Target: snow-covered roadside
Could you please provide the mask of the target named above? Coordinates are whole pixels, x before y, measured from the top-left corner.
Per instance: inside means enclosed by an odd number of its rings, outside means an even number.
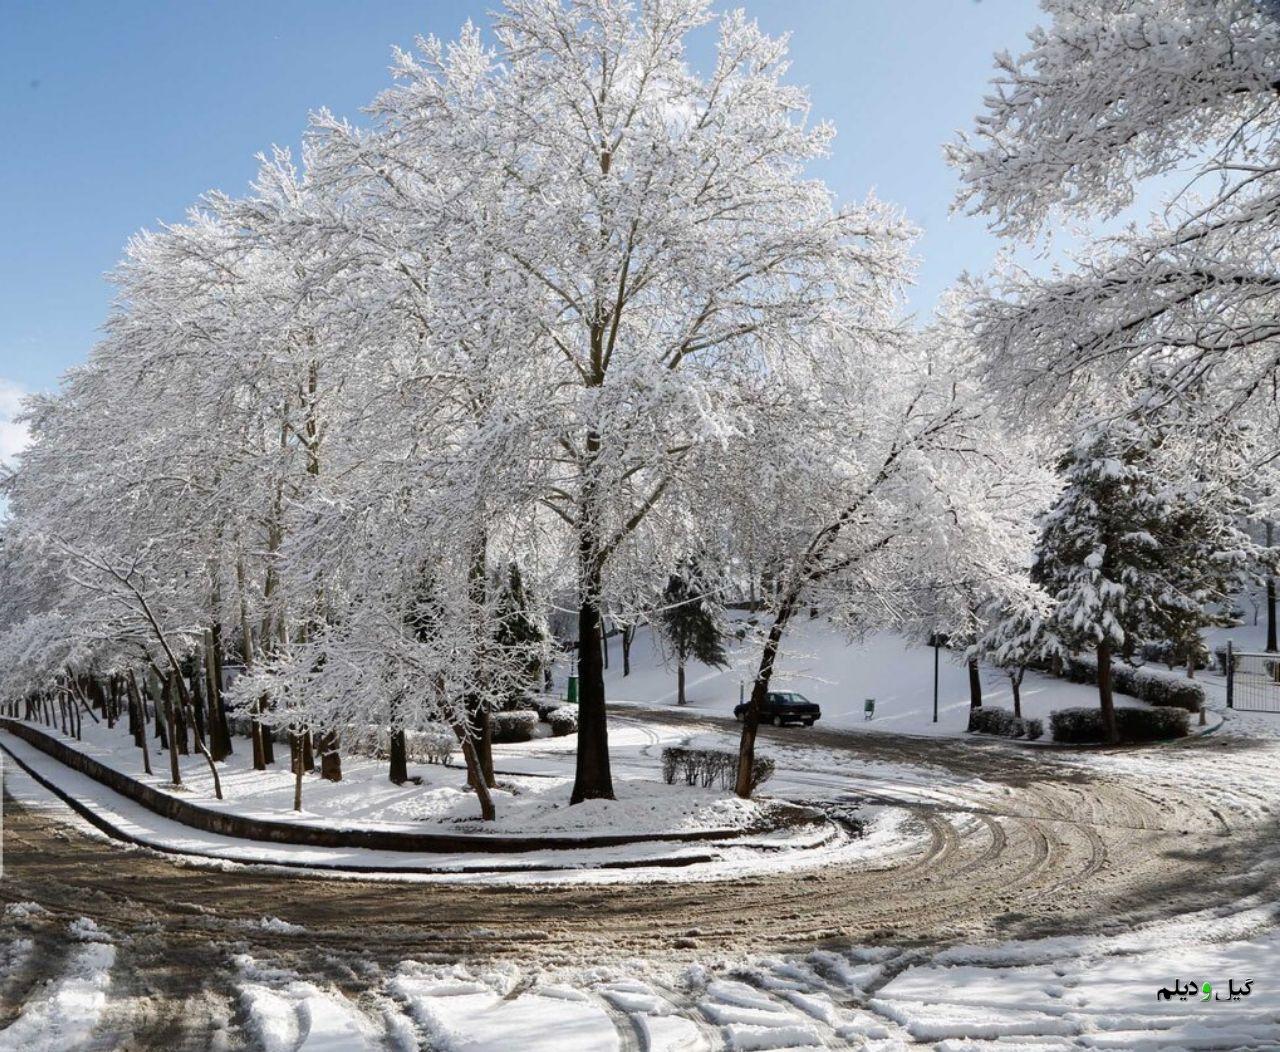
[[[0,1052],[66,1052],[83,1046],[99,1020],[106,1005],[111,969],[115,959],[116,949],[92,921],[81,917],[70,925],[70,935],[78,942],[66,962],[61,976],[37,996],[26,1003],[17,1019],[0,1032]]]
[[[162,817],[61,764],[12,735],[4,735],[4,745],[35,770],[141,845],[183,855],[189,863],[223,867],[238,865],[313,866],[361,880],[378,879],[507,883],[614,883],[712,880],[862,861],[915,850],[919,835],[906,828],[902,813],[891,807],[869,811],[869,836],[853,839],[833,826],[803,828],[709,843],[679,844],[653,842],[598,849],[530,851],[513,854],[483,852],[419,854],[353,848],[341,849],[248,841],[201,831]],[[11,763],[4,766],[5,789],[21,803],[69,814],[67,806]]]
[[[466,788],[464,770],[429,764],[412,765],[411,773],[423,783],[398,786],[388,780],[386,762],[364,757],[345,757],[341,782],[329,782],[312,773],[304,777],[303,812],[293,811],[294,776],[284,760],[264,771],[253,770],[247,740],[235,739],[236,752],[219,766],[224,800],[215,799],[208,767],[200,756],[181,757],[184,788],[175,791],[168,779],[168,757],[152,746],[152,775],[144,774],[141,754],[121,724],[111,728],[85,720],[80,741],[39,725],[35,727],[86,755],[149,786],[209,810],[290,823],[323,825],[330,828],[384,830],[417,833],[572,836],[597,834],[636,835],[748,829],[761,823],[761,808],[726,791],[662,783],[657,754],[614,782],[618,799],[568,808],[573,768],[567,762],[541,769],[539,778],[504,775],[494,793],[498,819],[481,824],[474,794]],[[500,754],[517,756],[540,747],[539,740]],[[6,745],[16,740],[12,734],[3,734]],[[637,739],[636,749],[649,741]]]

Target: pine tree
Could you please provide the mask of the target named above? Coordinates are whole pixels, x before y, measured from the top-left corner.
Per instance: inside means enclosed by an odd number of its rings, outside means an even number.
[[[663,595],[659,624],[662,633],[671,646],[677,661],[677,703],[685,706],[685,669],[688,659],[693,658],[708,666],[727,667],[728,661],[724,648],[722,628],[711,601],[706,595],[696,563],[689,563],[671,575]]]
[[[1179,432],[1175,420],[1139,413],[1089,428],[1058,465],[1066,487],[1045,520],[1034,575],[1056,602],[1051,628],[1069,648],[1091,648],[1096,652],[1100,702],[1108,741],[1118,741],[1111,687],[1112,656],[1132,657],[1144,642],[1160,642],[1185,649],[1199,645],[1201,628],[1218,622],[1211,610],[1241,584],[1254,547],[1239,525],[1247,506],[1231,487],[1231,471],[1195,475],[1187,465],[1213,463],[1200,449],[1176,446]]]
[[[1094,648],[1097,658],[1099,697],[1107,741],[1118,741],[1111,685],[1111,660],[1115,652],[1132,652],[1143,620],[1144,609],[1153,602],[1162,561],[1157,535],[1165,508],[1149,466],[1150,440],[1126,420],[1088,432],[1064,457],[1058,467],[1067,486],[1045,520],[1036,574],[1058,603],[1054,627],[1073,648]]]

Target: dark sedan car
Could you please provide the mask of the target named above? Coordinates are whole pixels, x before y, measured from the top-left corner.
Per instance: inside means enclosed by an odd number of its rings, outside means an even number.
[[[760,713],[760,722],[768,722],[778,727],[788,723],[798,723],[808,727],[822,717],[820,707],[797,692],[768,692]],[[734,715],[740,722],[744,717],[749,704],[743,702],[735,707]]]

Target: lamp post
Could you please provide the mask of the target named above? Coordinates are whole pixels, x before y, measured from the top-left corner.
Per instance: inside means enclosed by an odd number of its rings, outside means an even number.
[[[939,660],[940,638],[939,634],[935,632],[932,638],[934,653],[933,709],[933,715],[932,722],[936,724],[938,720],[939,674]]]

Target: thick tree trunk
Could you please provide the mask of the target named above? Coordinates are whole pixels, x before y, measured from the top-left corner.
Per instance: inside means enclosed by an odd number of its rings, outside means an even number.
[[[320,774],[323,779],[333,782],[338,782],[342,780],[342,769],[337,732],[329,731],[320,736],[317,743],[321,756]]]
[[[752,792],[752,771],[754,766],[755,748],[761,710],[765,702],[781,640],[791,617],[797,596],[789,594],[779,609],[765,642],[747,710],[744,715],[739,751],[738,769],[735,790],[739,798],[750,799]]]
[[[1010,671],[1010,679],[1013,701],[1013,712],[1016,717],[1021,717],[1020,692],[1020,688],[1023,676],[1023,670]]]
[[[601,634],[601,644],[603,667],[604,671],[609,669],[609,651],[607,626],[602,619]]]
[[[623,676],[626,677],[630,675],[630,655],[631,645],[634,639],[635,629],[634,624],[628,624],[623,627],[622,636]]]
[[[677,696],[678,704],[682,706],[686,704],[685,683],[685,664],[683,658],[678,659],[677,674]]]
[[[390,734],[389,756],[390,756],[389,779],[393,784],[402,785],[408,781],[406,736],[404,729],[393,729]]]
[[[602,620],[599,605],[601,575],[593,544],[585,538],[581,542],[581,594],[579,610],[579,720],[575,780],[570,803],[575,804],[588,799],[614,799],[608,743],[606,704],[601,643]]]
[[[1118,743],[1119,739],[1112,688],[1111,649],[1109,643],[1104,640],[1099,642],[1096,650],[1098,674],[1098,684],[1104,734],[1107,742],[1113,744]]]
[[[968,662],[968,673],[971,709],[982,707],[983,700],[979,666],[977,658],[971,658]]]

